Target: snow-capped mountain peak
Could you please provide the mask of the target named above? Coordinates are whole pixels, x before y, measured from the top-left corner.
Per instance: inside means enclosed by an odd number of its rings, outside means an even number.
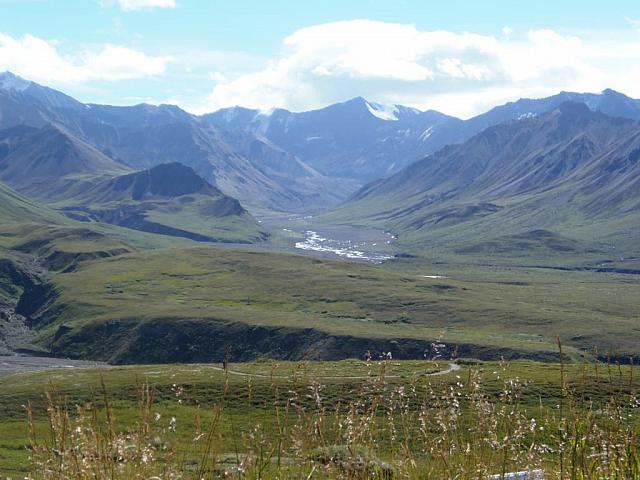
[[[4,71],[6,72],[0,73],[0,90],[10,90],[23,91],[27,89],[31,84],[31,82],[20,77],[15,75],[8,71]]]

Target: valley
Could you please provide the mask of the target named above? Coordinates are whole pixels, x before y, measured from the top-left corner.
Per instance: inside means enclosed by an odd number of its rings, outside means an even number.
[[[638,243],[637,164],[639,103],[612,90],[595,95],[565,93],[544,99],[517,101],[464,121],[432,112],[376,104],[360,98],[305,113],[277,110],[268,114],[235,107],[199,117],[170,106],[113,107],[81,104],[65,94],[4,74],[18,89],[0,89],[0,96],[27,120],[4,117],[0,139],[1,248],[4,352],[22,348],[62,357],[115,363],[220,361],[228,348],[233,360],[360,358],[364,351],[389,352],[402,359],[421,358],[434,342],[447,345],[447,353],[482,359],[525,358],[548,361],[556,359],[556,336],[561,336],[571,359],[613,358],[624,363],[637,353]]]
[[[148,0],[0,0],[0,480],[640,480],[640,37],[638,1],[441,2],[352,0],[347,2]]]
[[[502,105],[469,120],[358,98],[309,112],[257,111],[236,107],[197,117],[171,105],[122,107],[83,104],[55,90],[0,73],[0,115],[0,212],[0,475],[31,479],[88,478],[88,471],[112,472],[95,478],[356,478],[491,478],[527,467],[534,472],[599,471],[597,478],[636,478],[638,432],[636,359],[640,354],[640,196],[640,103],[615,92],[560,95]],[[569,442],[575,455],[567,462],[564,456]]]

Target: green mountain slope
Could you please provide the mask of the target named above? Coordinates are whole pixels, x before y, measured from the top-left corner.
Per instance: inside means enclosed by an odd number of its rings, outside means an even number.
[[[590,111],[582,104],[566,103],[544,115],[490,128],[461,145],[449,146],[388,178],[366,186],[340,207],[325,216],[325,220],[378,226],[398,233],[402,244],[420,250],[437,247],[462,252],[480,251],[488,253],[491,241],[501,243],[496,252],[531,250],[518,245],[524,236],[533,249],[539,248],[542,253],[582,253],[615,247],[633,254],[638,253],[639,247],[628,234],[629,229],[640,227],[640,125],[632,120],[615,119]],[[565,244],[562,248],[552,248],[557,242]],[[557,238],[550,243],[549,236]]]
[[[45,124],[42,128],[19,126],[0,131],[0,179],[24,194],[63,211],[76,220],[103,222],[158,234],[183,237],[198,241],[253,242],[264,240],[267,235],[237,201],[207,183],[188,167],[177,163],[159,165],[150,170],[132,173],[130,168],[110,158],[90,145],[61,128]]]
[[[268,235],[238,201],[225,195],[221,191],[207,183],[190,168],[179,163],[160,165],[147,170],[105,180],[57,205],[68,215],[78,220],[103,222],[148,232],[187,238],[198,241],[217,241],[246,243],[265,240]]]
[[[4,226],[3,230],[5,230],[9,224],[36,223],[45,223],[43,224],[64,222],[64,217],[60,214],[42,206],[15,191],[6,185],[0,182],[0,223]]]

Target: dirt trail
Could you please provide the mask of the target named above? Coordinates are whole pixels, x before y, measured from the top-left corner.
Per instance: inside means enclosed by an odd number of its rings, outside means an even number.
[[[259,378],[267,378],[286,379],[291,378],[291,374],[286,376],[280,375],[256,374],[231,370],[227,368],[227,372],[231,375]],[[364,380],[374,378],[376,376],[332,376],[314,375],[315,378],[328,379],[339,379]],[[452,372],[460,370],[461,366],[455,363],[450,363],[447,369],[431,373],[425,374],[428,376],[439,376],[448,374]],[[224,372],[223,367],[208,367],[211,369]],[[385,375],[385,378],[401,378],[397,375]]]
[[[36,357],[28,356],[14,355],[12,356],[0,356],[0,377],[16,373],[27,372],[31,372],[54,369],[84,369],[109,366],[108,364],[99,362],[63,359],[48,357]],[[231,375],[259,378],[269,378],[286,379],[291,378],[291,375],[274,375],[242,372],[228,369],[227,372]],[[330,379],[365,380],[375,377],[369,376],[330,376],[316,375],[315,378]],[[460,365],[453,363],[449,363],[448,368],[439,371],[426,374],[428,376],[439,376],[451,373],[460,369]],[[223,372],[224,368],[207,365],[207,368],[214,370]],[[386,378],[401,378],[397,375],[386,375]]]

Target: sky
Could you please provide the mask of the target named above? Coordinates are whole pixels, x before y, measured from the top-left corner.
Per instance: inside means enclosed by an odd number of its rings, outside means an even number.
[[[524,97],[544,97],[563,90],[598,92],[608,87],[640,99],[640,1],[512,0],[387,0],[0,0],[0,71],[7,70],[44,85],[59,89],[83,102],[119,105],[171,103],[198,114],[237,105],[264,110],[278,107],[296,111],[313,109],[359,96],[375,102],[401,104],[425,110],[432,109],[467,119],[496,105]]]

